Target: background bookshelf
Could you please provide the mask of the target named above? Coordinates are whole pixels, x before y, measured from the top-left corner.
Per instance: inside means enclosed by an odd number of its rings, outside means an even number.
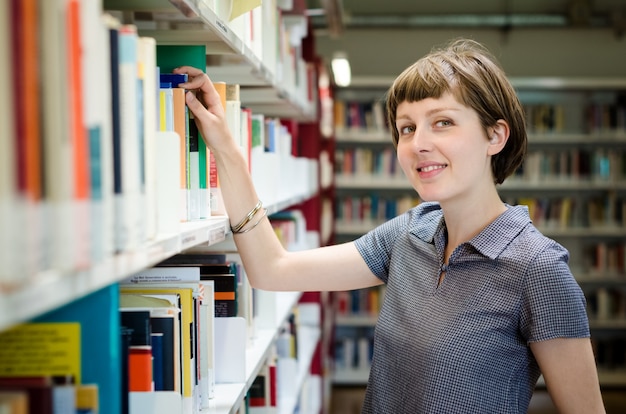
[[[575,277],[587,295],[589,316],[602,387],[626,388],[626,357],[624,353],[626,305],[626,272],[624,258],[626,227],[626,100],[624,79],[568,78],[513,78],[513,82],[525,107],[529,137],[528,157],[521,169],[498,189],[505,202],[528,205],[533,223],[546,235],[560,242],[570,251],[570,265]],[[379,198],[396,201],[403,200],[403,206],[419,202],[410,186],[401,173],[397,173],[386,152],[395,156],[390,136],[384,124],[380,106],[383,101],[386,85],[370,84],[341,89],[336,92],[336,157],[337,217],[335,233],[345,240],[354,239],[385,220],[384,216],[371,216],[373,201]],[[353,382],[355,378],[338,371],[337,383]],[[355,319],[353,327],[360,326]]]

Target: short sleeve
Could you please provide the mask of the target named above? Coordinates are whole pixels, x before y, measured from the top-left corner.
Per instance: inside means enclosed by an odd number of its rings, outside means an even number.
[[[558,338],[581,338],[590,336],[588,317],[586,311],[586,300],[580,287],[574,278],[568,266],[568,251],[557,243],[553,241],[530,264],[526,277],[521,307],[521,331],[528,343]]]
[[[355,245],[370,269],[378,278],[387,283],[392,246],[401,234],[405,233],[410,217],[408,212],[388,221],[372,230],[355,240]]]

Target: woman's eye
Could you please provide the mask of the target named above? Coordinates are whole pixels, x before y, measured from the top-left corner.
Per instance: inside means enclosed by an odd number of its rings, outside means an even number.
[[[415,127],[413,126],[403,126],[405,127],[400,127],[399,130],[400,134],[403,135],[412,133],[415,129]]]
[[[435,123],[435,125],[438,127],[442,127],[451,126],[452,124],[453,123],[449,120],[440,120]]]

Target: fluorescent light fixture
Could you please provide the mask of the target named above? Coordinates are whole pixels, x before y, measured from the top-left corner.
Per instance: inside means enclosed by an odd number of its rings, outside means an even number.
[[[346,87],[350,85],[351,81],[351,71],[350,64],[345,53],[341,52],[335,52],[332,59],[331,64],[334,79],[336,84],[341,87]]]

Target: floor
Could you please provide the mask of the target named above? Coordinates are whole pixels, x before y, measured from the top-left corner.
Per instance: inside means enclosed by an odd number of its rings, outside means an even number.
[[[364,387],[334,387],[332,391],[331,408],[331,414],[359,414],[364,393]],[[626,390],[612,390],[603,392],[603,397],[607,414],[622,414],[626,413]],[[552,403],[546,391],[538,390],[533,397],[529,409],[528,414],[556,414],[557,412]]]

